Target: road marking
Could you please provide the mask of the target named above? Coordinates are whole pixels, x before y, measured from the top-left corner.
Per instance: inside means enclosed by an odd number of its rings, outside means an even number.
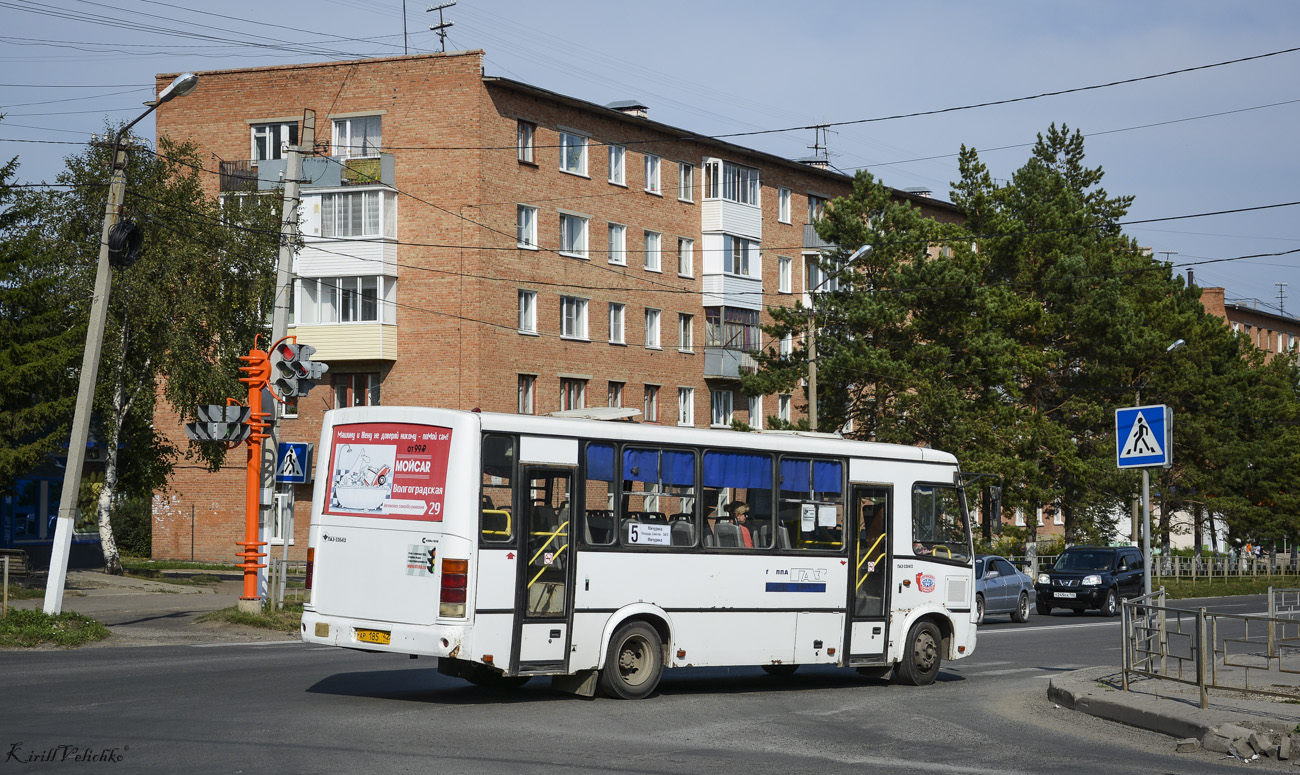
[[[1063,625],[1048,625],[1033,627],[1012,628],[986,631],[981,631],[977,637],[983,638],[989,635],[1012,633],[1028,633],[1059,629],[1089,627],[1116,626],[1120,624],[1120,620],[1117,618],[1109,621]]]
[[[247,647],[258,647],[292,645],[303,645],[302,641],[294,640],[287,640],[283,641],[249,642],[226,642],[212,643],[190,644],[194,648]]]

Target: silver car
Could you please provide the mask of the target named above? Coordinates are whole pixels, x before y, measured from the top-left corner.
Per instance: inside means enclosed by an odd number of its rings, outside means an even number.
[[[1017,570],[1011,563],[1002,557],[993,555],[977,555],[975,559],[977,622],[982,624],[986,614],[1009,614],[1013,622],[1027,622],[1034,593],[1033,581],[1030,576]]]

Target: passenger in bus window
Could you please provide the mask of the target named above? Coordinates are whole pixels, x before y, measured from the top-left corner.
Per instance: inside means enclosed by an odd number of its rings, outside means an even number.
[[[732,520],[736,522],[740,527],[741,538],[745,547],[751,548],[755,545],[749,523],[750,507],[744,502],[734,501],[727,506],[728,512]]]

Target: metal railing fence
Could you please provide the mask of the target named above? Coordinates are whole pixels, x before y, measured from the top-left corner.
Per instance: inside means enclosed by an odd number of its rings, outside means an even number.
[[[1131,678],[1136,675],[1198,686],[1201,708],[1208,707],[1209,689],[1242,692],[1293,699],[1300,698],[1300,589],[1269,588],[1267,615],[1236,614],[1208,612],[1204,606],[1193,609],[1169,606],[1163,588],[1151,594],[1122,602],[1123,688],[1128,691]]]

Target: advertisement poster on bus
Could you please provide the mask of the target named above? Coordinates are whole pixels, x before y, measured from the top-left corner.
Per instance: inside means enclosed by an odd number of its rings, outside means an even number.
[[[334,426],[330,455],[330,479],[328,500],[323,511],[327,514],[441,522],[448,460],[452,433],[450,428],[400,423],[354,423]]]

